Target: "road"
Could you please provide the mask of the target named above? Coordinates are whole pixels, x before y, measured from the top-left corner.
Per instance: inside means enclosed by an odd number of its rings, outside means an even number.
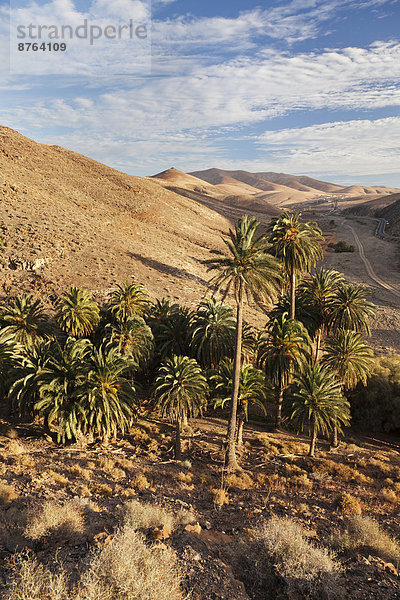
[[[377,276],[372,267],[370,262],[365,254],[364,248],[362,244],[358,235],[352,226],[346,223],[347,227],[351,230],[355,240],[357,247],[359,251],[360,257],[366,269],[368,276],[376,283],[399,298],[400,298],[400,291],[384,281],[378,276]]]

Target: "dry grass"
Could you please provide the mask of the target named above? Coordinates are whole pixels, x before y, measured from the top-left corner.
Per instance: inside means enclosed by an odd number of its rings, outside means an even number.
[[[215,482],[213,478],[207,472],[206,474],[201,474],[199,477],[200,484],[207,488],[213,488],[215,484]]]
[[[128,526],[116,533],[111,542],[98,552],[93,554],[88,569],[74,587],[68,580],[67,571],[59,567],[59,573],[54,574],[46,567],[40,564],[36,559],[24,554],[17,555],[12,566],[13,575],[3,600],[183,600],[180,584],[180,577],[177,566],[176,556],[173,551],[165,547],[155,546],[148,547],[143,537]]]
[[[90,487],[91,492],[98,495],[102,496],[109,497],[113,496],[113,489],[110,485],[101,483],[92,483]]]
[[[212,490],[213,497],[213,501],[216,508],[221,509],[224,505],[228,505],[229,503],[229,497],[225,489],[221,488],[217,488]]]
[[[191,484],[193,479],[193,474],[189,472],[187,473],[180,471],[180,472],[172,474],[172,477],[175,481],[186,484]]]
[[[252,478],[249,474],[244,471],[240,471],[238,472],[229,474],[225,479],[225,483],[228,488],[236,488],[242,490],[246,490],[254,487],[254,482]]]
[[[83,467],[77,464],[68,468],[68,472],[72,475],[88,481],[92,478],[94,474],[92,470]]]
[[[369,517],[354,516],[348,518],[345,533],[339,537],[337,544],[341,549],[355,551],[362,551],[375,554],[386,560],[396,563],[400,561],[400,546],[398,542],[382,530],[377,522]]]
[[[83,506],[78,500],[71,500],[62,505],[59,504],[54,501],[48,501],[39,509],[34,509],[33,513],[29,516],[28,524],[25,530],[25,536],[30,539],[34,540],[38,540],[57,531],[59,532],[62,537],[67,537],[75,535],[84,531],[84,515]]]
[[[306,597],[320,599],[329,588],[331,598],[339,597],[341,593],[337,583],[338,576],[342,569],[340,565],[334,561],[334,555],[326,549],[317,547],[308,541],[306,531],[298,524],[289,518],[282,518],[275,516],[258,528],[254,533],[253,548],[256,563],[253,568],[258,572],[254,575],[261,578],[260,584],[263,584],[263,571],[268,572],[272,565],[275,572],[284,578],[290,592],[304,594]],[[334,593],[337,587],[337,594]]]
[[[172,531],[175,525],[175,519],[173,514],[157,505],[152,505],[134,500],[125,504],[125,524],[134,529],[144,529],[152,527],[161,527],[165,525],[168,529]]]
[[[48,475],[50,476],[54,483],[60,487],[64,487],[69,483],[69,479],[60,473],[56,472],[52,470],[48,470]]]
[[[140,491],[146,489],[150,487],[150,484],[146,477],[143,473],[137,473],[130,481],[131,484],[133,488]]]
[[[287,481],[288,484],[293,487],[307,490],[311,490],[313,486],[313,482],[309,479],[306,473],[303,473],[299,475],[294,475],[288,478]]]
[[[14,488],[8,484],[0,483],[0,504],[3,505],[8,504],[12,501],[18,497],[18,495]]]
[[[101,599],[124,600],[183,600],[183,595],[180,588],[180,580],[175,553],[166,547],[154,546],[147,546],[143,537],[132,528],[126,527],[116,534],[110,544],[106,546],[97,554],[93,556],[89,570],[82,577],[78,592],[73,600],[97,600]]]
[[[382,488],[380,492],[380,496],[384,501],[388,503],[395,504],[398,502],[398,498],[396,492],[393,490],[386,487]]]
[[[335,503],[336,507],[345,515],[360,515],[362,511],[360,503],[357,498],[346,492],[343,492],[336,498]]]

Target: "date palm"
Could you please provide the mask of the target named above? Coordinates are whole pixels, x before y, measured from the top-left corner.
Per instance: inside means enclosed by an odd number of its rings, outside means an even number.
[[[40,341],[47,337],[51,330],[47,317],[39,300],[28,294],[20,294],[22,295],[10,299],[8,303],[0,306],[0,317],[4,326],[3,331],[12,336],[15,342],[20,343],[25,347],[30,346],[36,342]]]
[[[260,223],[253,217],[244,216],[237,223],[234,229],[229,230],[228,239],[224,240],[226,247],[225,252],[213,250],[215,257],[205,261],[208,269],[216,272],[209,282],[210,286],[221,292],[224,299],[231,290],[236,301],[236,321],[234,363],[234,372],[231,401],[230,414],[228,425],[225,465],[228,470],[237,469],[237,462],[235,448],[236,425],[242,349],[243,312],[245,297],[249,301],[254,300],[259,303],[266,304],[277,291],[280,279],[280,263],[270,253],[270,247],[265,236],[259,234]]]
[[[254,404],[266,412],[264,403],[266,399],[266,385],[264,373],[250,364],[242,364],[240,371],[240,378],[238,400],[237,433],[237,442],[238,446],[242,446],[243,440],[243,429],[245,421],[248,420],[248,409],[250,404]],[[228,359],[223,359],[209,379],[215,385],[215,393],[218,397],[215,403],[214,407],[224,407],[225,403],[231,399],[233,383],[233,362]]]
[[[147,291],[143,285],[127,281],[121,285],[118,285],[116,290],[112,292],[109,302],[109,309],[115,319],[122,321],[135,315],[139,316],[143,316],[145,312],[151,307],[151,301]]]
[[[336,424],[339,428],[343,425],[348,425],[350,421],[350,405],[342,393],[341,384],[328,369],[318,363],[314,364],[309,363],[302,373],[295,380],[296,387],[292,394],[292,402],[290,419],[302,430],[309,428],[310,432],[310,443],[309,456],[314,456],[318,433],[327,434]]]
[[[330,302],[330,308],[331,314],[329,324],[333,331],[339,329],[370,333],[370,319],[374,317],[376,313],[374,305],[366,300],[365,293],[365,289],[360,285],[345,283],[340,283],[335,293]]]
[[[174,355],[189,355],[191,352],[191,323],[192,313],[187,307],[176,304],[172,304],[164,318],[158,322],[153,330],[155,345],[157,352],[162,359],[166,357],[170,358]]]
[[[339,284],[343,282],[343,277],[336,271],[329,269],[322,268],[300,285],[300,290],[311,309],[316,321],[315,344],[316,342],[315,353],[315,362],[318,360],[320,351],[322,336],[326,334],[328,329],[331,316],[331,306],[330,302],[335,295]]]
[[[142,317],[136,316],[132,316],[121,322],[115,322],[108,324],[105,328],[104,340],[109,340],[109,344],[116,347],[120,354],[128,357],[135,363],[136,367],[142,369],[148,364],[152,354],[154,342],[154,338],[151,330]]]
[[[328,339],[327,343],[324,348],[324,354],[321,363],[334,372],[341,383],[343,389],[349,390],[354,388],[360,380],[365,385],[368,377],[371,373],[374,363],[374,354],[372,348],[362,340],[362,334],[354,331],[344,330],[338,330],[335,335]],[[335,425],[333,432],[332,445],[336,448],[338,444],[337,435],[337,429]]]
[[[100,312],[99,307],[96,302],[92,299],[88,291],[72,287],[59,301],[56,317],[58,323],[61,329],[66,332],[71,336],[80,338],[87,337],[95,330],[99,323],[100,319]]]
[[[302,371],[305,361],[310,358],[311,350],[310,341],[306,328],[298,321],[289,319],[285,312],[280,319],[276,319],[269,323],[267,330],[261,337],[258,352],[258,364],[264,368],[267,378],[276,389],[278,410],[276,420],[276,427],[280,429],[282,420],[282,406],[285,389],[289,386],[294,375]]]
[[[235,343],[235,336],[236,324],[233,309],[229,306],[213,298],[203,300],[198,307],[193,317],[191,325],[191,344],[197,359],[203,368],[215,368],[218,363],[225,357],[233,358]]]
[[[155,392],[156,404],[161,410],[163,415],[168,415],[172,421],[176,423],[175,457],[177,460],[181,460],[181,428],[183,420],[188,416],[195,416],[200,413],[205,405],[208,388],[207,381],[199,365],[196,360],[185,356],[174,356],[171,358],[167,358],[160,367],[155,383]]]
[[[282,260],[285,270],[289,277],[290,285],[290,318],[295,319],[296,295],[296,277],[301,274],[308,271],[323,255],[320,243],[322,239],[322,232],[315,222],[303,223],[299,220],[300,214],[296,213],[292,214],[285,211],[279,216],[272,219],[268,227],[269,241],[272,246],[274,254]]]

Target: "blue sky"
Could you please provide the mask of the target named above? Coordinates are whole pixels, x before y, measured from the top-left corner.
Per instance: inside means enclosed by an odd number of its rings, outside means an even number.
[[[62,145],[134,175],[149,175],[172,166],[188,171],[212,167],[305,174],[345,184],[360,183],[400,187],[400,4],[399,0],[283,0],[276,2],[167,0],[153,1],[152,7],[142,0],[51,0],[47,2],[15,0],[0,6],[0,72],[0,122],[38,141]],[[92,48],[87,41],[70,44],[64,55],[18,53],[13,35],[10,43],[9,14],[13,23],[80,23],[86,18],[101,25],[125,22],[130,18],[147,25],[152,34],[141,46],[128,40],[100,40]],[[9,69],[9,47],[12,61]]]

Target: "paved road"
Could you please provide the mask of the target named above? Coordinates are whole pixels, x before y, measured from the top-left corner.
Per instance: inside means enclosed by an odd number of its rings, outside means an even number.
[[[348,224],[346,224],[348,228],[352,231],[357,246],[359,251],[360,257],[363,262],[367,272],[369,276],[373,281],[393,294],[399,298],[400,298],[400,291],[384,281],[378,276],[377,276],[372,267],[370,262],[366,256],[364,250],[363,246],[358,235],[352,226]]]

